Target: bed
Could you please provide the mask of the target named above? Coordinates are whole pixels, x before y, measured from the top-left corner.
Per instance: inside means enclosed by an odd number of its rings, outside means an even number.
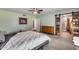
[[[46,35],[44,34],[33,31],[25,31],[27,32],[22,32],[18,33],[11,38],[10,39],[2,49],[3,50],[35,50],[39,49],[45,45],[48,44],[51,39]]]
[[[79,37],[75,36],[74,35],[73,40],[75,46],[79,46]]]

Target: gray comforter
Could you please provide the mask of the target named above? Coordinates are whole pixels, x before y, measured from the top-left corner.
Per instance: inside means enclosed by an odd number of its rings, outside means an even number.
[[[46,41],[46,40],[50,40],[50,39],[47,35],[40,33],[32,31],[28,31],[26,32],[22,32],[18,33],[9,40],[9,42],[7,42],[7,44],[1,49],[5,50],[9,49],[10,50],[18,50],[16,49],[23,50],[27,50],[32,49],[36,46],[37,46],[42,43]]]

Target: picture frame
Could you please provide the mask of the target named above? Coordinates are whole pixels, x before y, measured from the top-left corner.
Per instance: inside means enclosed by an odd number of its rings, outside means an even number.
[[[27,24],[27,18],[19,17],[19,24]]]

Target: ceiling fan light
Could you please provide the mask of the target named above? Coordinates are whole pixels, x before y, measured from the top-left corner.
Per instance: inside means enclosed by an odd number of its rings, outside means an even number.
[[[37,11],[32,12],[35,14],[37,14]]]

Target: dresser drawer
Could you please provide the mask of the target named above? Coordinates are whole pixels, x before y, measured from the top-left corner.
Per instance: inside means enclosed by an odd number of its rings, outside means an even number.
[[[41,32],[49,33],[53,33],[54,31],[54,27],[52,26],[41,26]]]

